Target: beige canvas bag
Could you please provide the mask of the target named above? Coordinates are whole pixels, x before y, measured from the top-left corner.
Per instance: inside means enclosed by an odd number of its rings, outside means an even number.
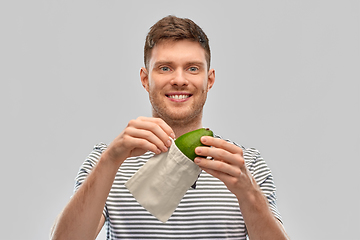
[[[168,151],[154,156],[145,163],[125,184],[125,185],[135,198],[145,209],[162,222],[166,222],[173,213],[187,191],[196,181],[201,171],[201,169],[191,160],[180,151],[172,140],[172,144]]]

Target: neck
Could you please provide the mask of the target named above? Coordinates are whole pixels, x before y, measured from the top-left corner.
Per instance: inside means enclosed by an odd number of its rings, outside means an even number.
[[[180,124],[169,124],[171,128],[172,128],[175,134],[176,138],[177,138],[182,135],[186,133],[203,127],[202,126],[201,120],[200,122],[189,124],[190,123]]]

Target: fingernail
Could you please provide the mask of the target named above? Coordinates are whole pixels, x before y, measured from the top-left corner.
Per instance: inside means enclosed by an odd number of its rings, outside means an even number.
[[[169,147],[170,147],[172,142],[170,141],[172,140],[167,140],[166,144],[168,148]]]
[[[164,152],[168,151],[168,149],[165,145],[164,147],[163,145],[162,150]]]
[[[170,136],[172,139],[175,139],[175,134],[173,133],[171,133]]]
[[[200,163],[201,162],[201,158],[200,157],[196,157],[194,160],[195,163]]]
[[[196,149],[195,147],[195,153],[200,154],[201,152],[201,148],[197,147]]]

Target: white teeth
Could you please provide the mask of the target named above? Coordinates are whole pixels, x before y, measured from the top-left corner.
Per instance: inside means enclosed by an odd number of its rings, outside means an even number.
[[[189,97],[189,95],[169,95],[169,98],[176,99],[184,99]]]

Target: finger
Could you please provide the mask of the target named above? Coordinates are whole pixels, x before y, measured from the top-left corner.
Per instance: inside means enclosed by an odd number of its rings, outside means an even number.
[[[144,123],[148,123],[150,125],[147,125],[148,129],[154,133],[156,135],[169,147],[170,147],[171,143],[172,142],[168,140],[170,136],[173,140],[175,137],[175,135],[171,127],[163,120],[159,118],[147,118],[141,117],[140,120],[141,121]]]
[[[220,148],[212,147],[198,147],[194,150],[197,155],[210,157],[216,160],[222,161],[228,163],[226,164],[234,165],[238,167],[241,167],[244,163],[243,157],[239,154],[234,154],[226,150]]]
[[[165,121],[160,118],[156,118],[150,117],[152,118],[143,117],[138,118],[142,121],[147,121],[152,122],[158,125],[162,130],[163,131],[167,134],[167,139],[170,136],[173,140],[175,137],[175,135],[173,130]]]
[[[198,157],[194,159],[194,162],[201,168],[214,176],[219,178],[221,173],[230,176],[236,177],[240,175],[241,171],[239,167],[232,165],[229,164],[225,162],[217,160],[212,160],[206,159],[199,157]]]
[[[151,135],[155,135],[158,139],[160,139],[165,146],[170,147],[171,143],[171,139],[170,141],[169,136],[169,131],[171,136],[172,128],[168,129],[167,124],[161,120],[152,118],[146,118],[142,117],[135,120],[130,121],[129,126],[134,127],[132,128],[144,130],[141,135],[137,135],[137,137],[143,137],[149,140],[154,140],[153,136]],[[157,146],[161,148],[163,146],[156,141],[152,142],[157,145]],[[165,128],[167,132],[164,131],[164,127]]]
[[[216,138],[208,136],[204,136],[201,138],[201,142],[205,145],[223,149],[231,153],[235,154],[239,154],[242,156],[243,156],[243,152],[241,148],[232,143],[231,143],[219,138]]]
[[[158,154],[162,153],[162,150],[161,150],[155,145],[145,139],[137,138],[133,138],[132,137],[130,146],[132,146],[130,153],[130,156],[138,156],[143,154],[148,151],[155,152],[153,153]]]
[[[223,182],[226,183],[229,181],[231,181],[232,176],[231,176],[228,174],[222,172],[207,168],[200,168],[203,170]]]
[[[131,127],[127,128],[126,133],[127,135],[133,138],[134,142],[138,148],[147,148],[147,150],[153,151],[154,147],[161,150],[163,152],[167,152],[168,148],[162,140],[156,135],[152,132],[147,130]],[[149,146],[149,143],[153,145],[154,146]],[[167,138],[168,142],[169,141],[171,139]],[[146,140],[144,141],[138,141],[140,140]]]

